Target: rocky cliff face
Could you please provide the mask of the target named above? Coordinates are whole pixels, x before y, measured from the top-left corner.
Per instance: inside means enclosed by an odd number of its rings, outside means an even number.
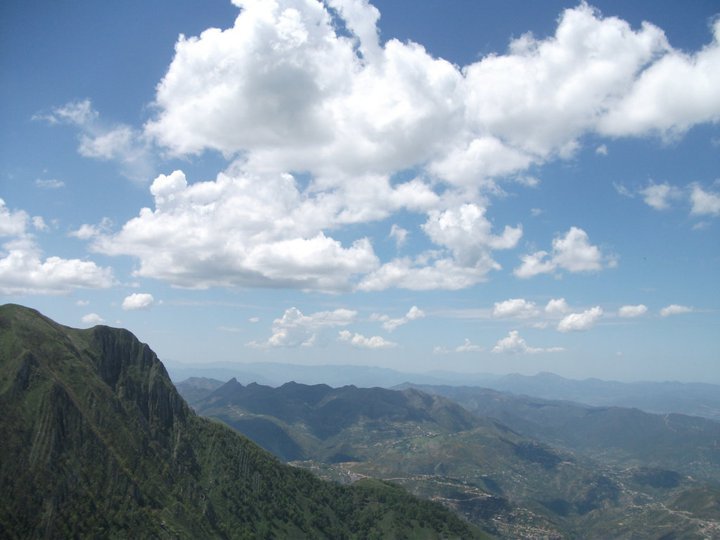
[[[129,537],[186,538],[246,538],[281,537],[349,538],[373,533],[427,534],[431,537],[475,537],[480,534],[438,506],[418,501],[393,487],[373,485],[348,489],[318,481],[308,473],[282,465],[252,443],[222,426],[197,417],[179,396],[153,351],[127,331],[100,326],[89,330],[76,330],[58,325],[34,311],[20,306],[0,305],[0,538]]]

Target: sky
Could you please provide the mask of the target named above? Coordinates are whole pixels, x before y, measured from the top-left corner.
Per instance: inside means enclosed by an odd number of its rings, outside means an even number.
[[[367,365],[416,372],[437,370],[496,374],[551,372],[573,378],[720,382],[720,6],[715,1],[622,1],[404,0],[129,0],[125,2],[8,0],[0,8],[0,301],[27,305],[70,327],[104,324],[128,328],[169,363],[252,362]]]

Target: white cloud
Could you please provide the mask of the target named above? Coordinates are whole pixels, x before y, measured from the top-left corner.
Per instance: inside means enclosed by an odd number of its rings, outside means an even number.
[[[528,278],[543,273],[550,273],[558,269],[563,269],[573,273],[595,271],[602,269],[606,259],[598,247],[590,244],[588,234],[583,230],[576,227],[571,227],[566,234],[555,238],[552,243],[552,254],[545,251],[539,251],[521,257],[522,264],[513,271],[516,276],[522,278]],[[606,264],[610,267],[614,264],[612,260],[608,260]]]
[[[112,226],[112,221],[106,217],[101,220],[99,225],[83,224],[76,230],[69,232],[68,235],[82,240],[88,240],[109,232]]]
[[[92,326],[100,324],[104,322],[104,320],[101,316],[96,313],[88,313],[81,318],[81,323]]]
[[[528,318],[537,316],[539,312],[535,303],[527,301],[526,299],[511,299],[501,302],[495,302],[493,310],[493,317],[500,318]]]
[[[88,224],[83,224],[77,230],[69,232],[69,236],[72,236],[82,240],[86,240],[96,236],[100,233],[97,226]]]
[[[492,225],[485,215],[485,209],[477,204],[465,204],[457,208],[448,209],[443,211],[431,210],[428,215],[428,219],[422,228],[434,243],[448,248],[452,253],[455,261],[466,267],[478,267],[490,269],[500,267],[490,257],[490,250],[514,249],[522,235],[522,226],[512,227],[506,226],[500,236],[492,235]]]
[[[68,123],[80,126],[92,123],[96,121],[98,117],[98,113],[92,107],[90,100],[86,100],[71,102],[56,108],[49,114],[37,114],[33,116],[33,120],[41,120],[46,121],[51,124]]]
[[[341,330],[338,335],[338,339],[341,341],[346,342],[356,347],[373,349],[392,348],[397,346],[397,344],[386,340],[379,336],[366,337],[358,333],[353,333],[347,330]]]
[[[507,336],[499,340],[493,348],[492,352],[497,354],[501,353],[518,354],[533,354],[547,352],[562,352],[564,349],[560,347],[542,348],[532,347],[528,346],[525,340],[519,334],[518,330],[511,330]]]
[[[39,179],[39,178],[34,181],[36,186],[42,189],[59,189],[65,187],[65,183],[63,181],[56,179]]]
[[[460,353],[464,353],[481,352],[484,350],[481,346],[474,344],[467,338],[465,338],[463,344],[462,344],[455,348],[455,352]]]
[[[522,235],[522,226],[512,227],[506,226],[500,235],[492,234],[492,223],[485,217],[485,208],[476,203],[467,203],[442,210],[433,209],[428,212],[428,217],[422,228],[432,242],[443,249],[426,252],[414,260],[407,257],[391,260],[364,277],[358,286],[359,290],[381,290],[392,287],[420,290],[442,289],[453,290],[464,288],[485,280],[488,273],[492,270],[500,270],[500,266],[492,257],[492,251],[514,248]]]
[[[690,198],[692,205],[691,213],[694,215],[712,215],[716,216],[720,215],[720,194],[706,191],[698,184],[692,184],[691,189]]]
[[[485,185],[489,178],[511,174],[551,158],[572,156],[584,134],[598,131],[635,135],[674,130],[718,119],[710,72],[717,71],[716,42],[693,57],[684,57],[670,47],[661,29],[645,22],[637,32],[626,22],[613,17],[604,18],[586,3],[562,12],[554,35],[542,40],[526,34],[513,41],[507,54],[492,54],[462,68],[432,56],[419,44],[391,39],[378,43],[377,10],[364,1],[329,1],[352,36],[341,35],[324,5],[316,0],[280,0],[276,2],[236,2],[243,8],[231,29],[210,29],[195,37],[178,39],[174,58],[156,93],[157,116],[145,125],[146,134],[177,154],[195,154],[211,148],[232,156],[244,151],[255,170],[306,170],[327,178],[339,172],[352,175],[368,170],[383,173],[429,163],[428,171],[455,185]],[[691,76],[674,84],[683,88],[659,106],[657,99],[649,122],[646,104],[637,97],[645,87],[664,88],[659,82],[674,58]],[[624,114],[632,102],[634,115]]]
[[[559,267],[567,270],[571,272],[583,272],[600,270],[602,267],[602,255],[598,247],[590,244],[587,233],[581,229],[575,227],[571,227],[564,237],[553,239],[553,262]]]
[[[292,307],[285,311],[282,317],[273,321],[272,334],[266,343],[250,342],[248,346],[259,347],[297,347],[302,346],[306,347],[320,344],[327,339],[327,333],[334,328],[345,326],[355,321],[357,315],[356,311],[341,309],[330,311],[317,312],[309,315],[304,315],[298,308]]]
[[[598,155],[607,156],[608,154],[608,149],[607,145],[603,144],[600,145],[595,148],[595,153]]]
[[[635,194],[631,189],[622,184],[617,182],[613,182],[613,186],[618,194],[625,197],[630,198],[634,198]]]
[[[330,198],[301,193],[293,176],[287,174],[256,178],[230,169],[228,174],[221,173],[216,181],[188,184],[182,171],[159,176],[150,187],[155,200],[155,210],[143,209],[137,217],[129,221],[115,235],[102,235],[95,239],[94,249],[110,255],[129,255],[137,257],[141,263],[134,275],[166,280],[177,286],[203,288],[214,286],[270,286],[331,291],[346,290],[352,287],[354,277],[374,270],[379,262],[368,239],[362,237],[346,247],[321,230],[342,218],[344,208]]]
[[[689,313],[695,310],[691,307],[682,305],[672,304],[665,307],[660,310],[660,314],[662,317],[666,317],[674,315]]]
[[[27,225],[29,218],[28,214],[22,210],[11,211],[6,205],[5,201],[0,197],[0,237],[5,236],[20,236],[25,234]]]
[[[393,287],[415,290],[457,290],[469,287],[485,280],[489,268],[460,266],[453,259],[445,258],[436,259],[429,265],[424,257],[420,257],[421,262],[407,258],[396,259],[384,264],[376,270],[366,275],[358,285],[358,289],[364,291],[378,291]]]
[[[618,316],[625,318],[632,318],[641,316],[647,313],[647,307],[641,303],[637,305],[626,305],[619,308],[618,312]]]
[[[109,255],[129,255],[138,259],[136,276],[158,278],[180,287],[242,286],[284,287],[331,292],[399,287],[414,290],[459,289],[483,282],[491,271],[501,269],[493,251],[515,248],[522,235],[522,226],[495,225],[487,216],[487,194],[500,193],[499,181],[528,178],[527,169],[551,160],[570,158],[596,132],[633,136],[682,131],[694,124],[717,121],[714,93],[704,90],[717,66],[717,39],[697,54],[684,56],[670,47],[661,29],[646,23],[636,30],[616,17],[605,17],[585,3],[561,13],[554,34],[540,40],[528,34],[514,40],[505,54],[491,54],[463,68],[431,55],[417,42],[378,38],[378,10],[363,0],[279,0],[268,2],[235,0],[241,10],[231,29],[209,29],[196,37],[179,37],[171,64],[157,87],[152,117],[140,133],[127,125],[104,125],[88,100],[71,103],[43,117],[52,123],[72,123],[80,129],[80,152],[89,157],[118,160],[128,169],[147,164],[148,145],[157,144],[171,155],[186,157],[214,149],[235,162],[214,181],[189,184],[181,172],[158,176],[153,184],[154,209],[143,209],[117,233],[95,235],[94,249]],[[421,229],[434,244],[432,252],[388,260],[378,258],[369,238],[342,235],[353,225],[386,220],[403,211],[427,215]],[[564,270],[571,272],[596,271],[611,263],[590,243],[584,231],[574,227],[563,237],[554,239],[552,252],[540,251],[524,256],[514,274],[524,277]],[[633,115],[617,115],[656,87],[674,61],[689,75],[681,92],[673,85],[673,99],[652,99],[652,113],[635,110]],[[390,232],[399,247],[412,232],[399,226]],[[418,178],[398,184],[397,172],[416,169]],[[299,183],[287,171],[305,171]]]
[[[561,315],[567,313],[570,309],[564,297],[557,299],[550,299],[545,307],[545,312],[549,315]]]
[[[144,310],[149,309],[155,305],[155,300],[152,294],[146,293],[133,293],[123,299],[122,306],[122,310]]]
[[[397,318],[391,318],[387,315],[381,314],[375,314],[371,315],[371,320],[381,321],[383,328],[390,332],[394,331],[395,329],[412,321],[420,319],[425,317],[425,312],[417,307],[413,305],[403,317]]]
[[[598,306],[596,306],[580,313],[572,313],[566,316],[558,323],[557,328],[560,332],[580,331],[589,329],[593,327],[599,318],[603,316],[603,310]]]
[[[45,231],[49,228],[48,227],[44,220],[41,216],[34,216],[31,221],[34,228],[38,231]]]
[[[691,205],[691,215],[698,216],[715,216],[720,215],[720,194],[705,190],[700,184],[695,182],[684,188],[677,187],[666,182],[662,183],[655,183],[651,180],[646,187],[636,190],[642,197],[645,203],[657,210],[668,210],[675,202],[687,200]],[[623,186],[615,185],[618,193],[632,198],[636,193]]]
[[[667,183],[656,184],[651,181],[645,188],[638,190],[646,204],[657,210],[669,209],[671,200],[676,200],[680,198],[682,194],[681,190]]]
[[[392,224],[390,232],[389,237],[394,239],[396,243],[396,247],[399,248],[403,246],[406,243],[409,232],[407,229],[401,227],[396,224]]]
[[[0,293],[5,294],[62,294],[77,288],[106,288],[111,286],[114,282],[111,268],[98,267],[94,262],[75,259],[65,259],[54,256],[43,259],[42,252],[32,239],[27,238],[3,243],[4,254],[0,250]]]
[[[716,90],[720,85],[720,21],[715,20],[713,26],[713,42],[695,54],[687,54],[677,50],[670,50],[642,72],[629,89],[599,123],[599,129],[603,133],[615,136],[622,135],[639,135],[650,132],[657,132],[671,137],[684,132],[697,123],[720,121],[720,96]]]
[[[82,156],[97,159],[115,161],[120,164],[121,172],[131,180],[146,182],[151,178],[153,165],[149,146],[142,133],[124,124],[110,125],[100,120],[100,116],[89,99],[73,102],[54,109],[49,115],[35,115],[35,119],[44,120],[52,124],[71,124],[80,130],[78,151]],[[45,188],[55,188],[62,187],[64,183],[57,181],[39,181],[35,184]]]
[[[43,254],[34,237],[26,230],[31,222],[38,229],[37,217],[32,219],[22,210],[12,211],[7,208],[4,201],[0,198],[0,237],[9,237],[0,250],[0,293],[9,295],[14,294],[61,294],[77,288],[109,288],[114,282],[111,268],[101,268],[93,262],[76,259],[65,259],[55,256],[43,258]]]

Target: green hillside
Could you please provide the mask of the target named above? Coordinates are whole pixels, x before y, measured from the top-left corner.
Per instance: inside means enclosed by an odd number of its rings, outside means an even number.
[[[347,487],[320,481],[306,471],[283,465],[256,445],[225,426],[196,416],[175,390],[163,366],[151,349],[126,331],[101,326],[81,331],[58,325],[33,310],[14,305],[0,306],[0,526],[0,538],[132,538],[481,538],[482,534],[437,504],[416,499],[394,485],[370,480]]]

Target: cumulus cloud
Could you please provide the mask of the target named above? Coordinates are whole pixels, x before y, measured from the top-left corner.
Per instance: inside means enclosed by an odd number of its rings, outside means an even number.
[[[144,310],[149,309],[155,305],[155,300],[152,294],[146,293],[134,293],[124,298],[122,305],[122,310]]]
[[[233,164],[213,181],[189,184],[181,172],[158,176],[151,187],[155,207],[143,209],[117,233],[93,235],[93,248],[108,255],[128,255],[138,258],[137,276],[158,278],[181,287],[240,286],[285,287],[333,292],[353,290],[373,291],[396,287],[414,290],[459,289],[477,284],[500,267],[493,252],[516,247],[524,231],[520,224],[494,224],[487,215],[489,194],[502,192],[497,182],[525,178],[530,167],[574,155],[587,135],[635,136],[682,133],[694,124],[718,121],[719,110],[714,73],[720,72],[717,23],[710,44],[694,55],[673,50],[661,29],[646,23],[635,29],[618,18],[605,16],[585,3],[561,13],[554,34],[542,39],[526,34],[512,41],[507,52],[489,55],[462,67],[432,56],[420,43],[378,38],[379,11],[365,0],[279,0],[271,2],[235,0],[241,11],[230,29],[211,28],[194,37],[181,36],[175,46],[175,54],[156,92],[152,116],[140,132],[123,124],[104,124],[88,100],[70,103],[43,117],[51,123],[69,123],[80,128],[80,152],[88,157],[117,160],[130,170],[144,163],[150,142],[169,154],[186,158],[210,150],[219,151]],[[572,227],[565,236],[554,239],[552,250],[526,254],[514,274],[524,277],[564,270],[571,272],[596,271],[610,263],[580,228]],[[344,235],[354,225],[383,221],[407,210],[426,219],[420,229],[434,245],[427,252],[381,261],[369,238]],[[676,66],[687,77],[673,83],[671,98],[664,93],[668,70]],[[400,248],[411,231],[398,226],[390,234]],[[417,170],[416,179],[398,182],[396,172]],[[300,183],[287,171],[305,171]]]
[[[285,311],[282,317],[274,320],[272,327],[272,334],[266,342],[250,342],[249,346],[262,348],[269,347],[307,347],[322,343],[327,337],[328,332],[335,328],[345,326],[355,321],[357,315],[356,311],[341,309],[313,313],[305,316],[299,309],[292,307]]]
[[[38,229],[38,221],[29,217],[23,210],[12,211],[8,209],[4,201],[0,198],[0,238],[7,237],[0,250],[0,293],[9,295],[14,294],[62,294],[78,288],[108,288],[114,283],[112,269],[100,267],[93,262],[77,259],[66,259],[55,256],[45,258],[33,235],[27,229],[31,223]]]
[[[493,310],[493,317],[500,318],[528,318],[537,316],[539,312],[535,303],[527,301],[526,299],[511,299],[501,302],[495,302]]]
[[[691,187],[690,198],[692,206],[691,213],[694,215],[705,215],[720,216],[720,194],[712,192],[706,191],[698,184],[692,184]]]
[[[590,244],[588,235],[585,231],[577,227],[571,227],[565,235],[556,237],[552,243],[552,252],[540,251],[520,257],[523,263],[513,271],[516,276],[522,278],[527,278],[544,273],[550,273],[559,269],[563,269],[573,273],[580,272],[598,271],[606,265],[614,264],[612,260],[604,256],[598,247]]]
[[[492,230],[492,225],[485,215],[485,209],[477,204],[464,204],[457,208],[448,209],[443,211],[435,210],[430,211],[428,219],[422,228],[433,242],[450,250],[455,260],[463,267],[500,268],[489,256],[490,250],[512,249],[516,246],[522,235],[522,227],[505,227],[501,235],[493,235]]]
[[[618,316],[625,318],[632,318],[641,316],[647,313],[647,307],[641,303],[637,305],[626,305],[619,308],[618,312]]]
[[[96,313],[88,313],[81,318],[82,323],[87,325],[92,326],[100,324],[104,322],[104,320],[101,316]]]
[[[558,323],[557,328],[560,332],[582,331],[592,328],[603,314],[603,310],[598,306],[596,306],[580,313],[572,313],[566,316]]]
[[[514,248],[522,235],[522,226],[512,227],[506,226],[500,235],[493,234],[492,225],[485,215],[485,208],[475,203],[468,203],[443,210],[432,210],[428,212],[428,218],[421,228],[432,242],[443,249],[426,252],[414,260],[407,257],[391,260],[369,274],[358,285],[359,290],[379,290],[394,287],[416,290],[443,289],[453,290],[464,288],[485,280],[488,273],[492,270],[500,270],[500,266],[492,257],[492,251]]]
[[[598,130],[613,135],[640,135],[662,131],[682,131],[697,123],[716,121],[720,108],[709,73],[717,71],[717,25],[713,43],[692,57],[673,50],[660,29],[646,22],[636,31],[625,20],[603,16],[585,3],[561,13],[555,35],[539,40],[528,34],[513,41],[507,53],[490,55],[462,68],[430,55],[420,44],[389,39],[382,46],[378,40],[378,10],[366,2],[329,1],[351,36],[339,34],[325,5],[315,0],[267,2],[236,2],[243,8],[232,29],[209,29],[197,37],[180,36],[172,63],[158,87],[156,103],[160,113],[145,126],[147,134],[177,154],[192,154],[210,148],[229,154],[248,151],[251,163],[278,166],[283,170],[311,170],[316,172],[401,169],[429,161],[429,171],[454,184],[482,183],[489,177],[512,173],[552,157],[572,155],[582,134]],[[679,68],[689,77],[674,81],[672,100],[659,92],[672,68]]]
[[[643,197],[644,202],[656,210],[664,210],[669,208],[672,200],[678,200],[682,195],[682,191],[674,186],[667,183],[656,184],[651,182],[644,188],[639,190],[639,192]]]
[[[360,282],[357,288],[363,291],[376,291],[394,287],[415,290],[456,290],[469,287],[485,280],[489,268],[479,267],[469,267],[458,265],[456,261],[449,257],[438,258],[436,253],[429,253],[414,259],[406,258],[394,259],[366,275]]]
[[[379,349],[396,347],[397,344],[386,340],[379,336],[367,337],[358,333],[353,333],[348,330],[341,330],[338,335],[338,339],[343,342],[349,343],[351,345],[360,348]]]
[[[666,317],[674,315],[689,313],[693,311],[693,308],[688,306],[672,304],[665,307],[660,310],[660,314],[662,317]]]
[[[564,298],[560,298],[558,299],[553,299],[549,300],[544,309],[547,314],[552,315],[561,315],[566,313],[571,309]]]
[[[600,132],[615,136],[643,134],[649,132],[658,132],[669,138],[681,134],[697,123],[720,120],[720,97],[715,90],[720,84],[720,21],[715,20],[713,27],[713,42],[695,54],[687,54],[680,51],[666,48],[666,53],[641,73],[633,82],[632,86],[601,120],[598,126]]]
[[[511,330],[506,337],[499,340],[493,348],[492,352],[497,354],[501,353],[518,354],[533,354],[545,352],[560,352],[564,350],[562,347],[540,348],[528,346],[524,338],[522,338],[517,330]]]
[[[136,276],[164,279],[178,286],[200,288],[215,286],[262,286],[337,291],[351,288],[354,276],[374,270],[379,264],[369,239],[361,238],[346,246],[321,231],[330,223],[334,223],[343,209],[332,200],[308,197],[299,191],[294,177],[288,174],[270,176],[262,180],[240,173],[236,176],[221,173],[217,180],[189,185],[181,170],[168,175],[159,175],[150,188],[155,200],[155,210],[143,209],[137,217],[127,222],[117,234],[96,237],[93,246],[97,251],[112,255],[132,255],[141,261]]]
[[[383,314],[371,314],[371,320],[381,321],[383,328],[390,332],[394,331],[395,329],[412,321],[420,319],[425,317],[425,312],[417,307],[413,305],[404,316],[397,318],[391,318],[390,316]]]

